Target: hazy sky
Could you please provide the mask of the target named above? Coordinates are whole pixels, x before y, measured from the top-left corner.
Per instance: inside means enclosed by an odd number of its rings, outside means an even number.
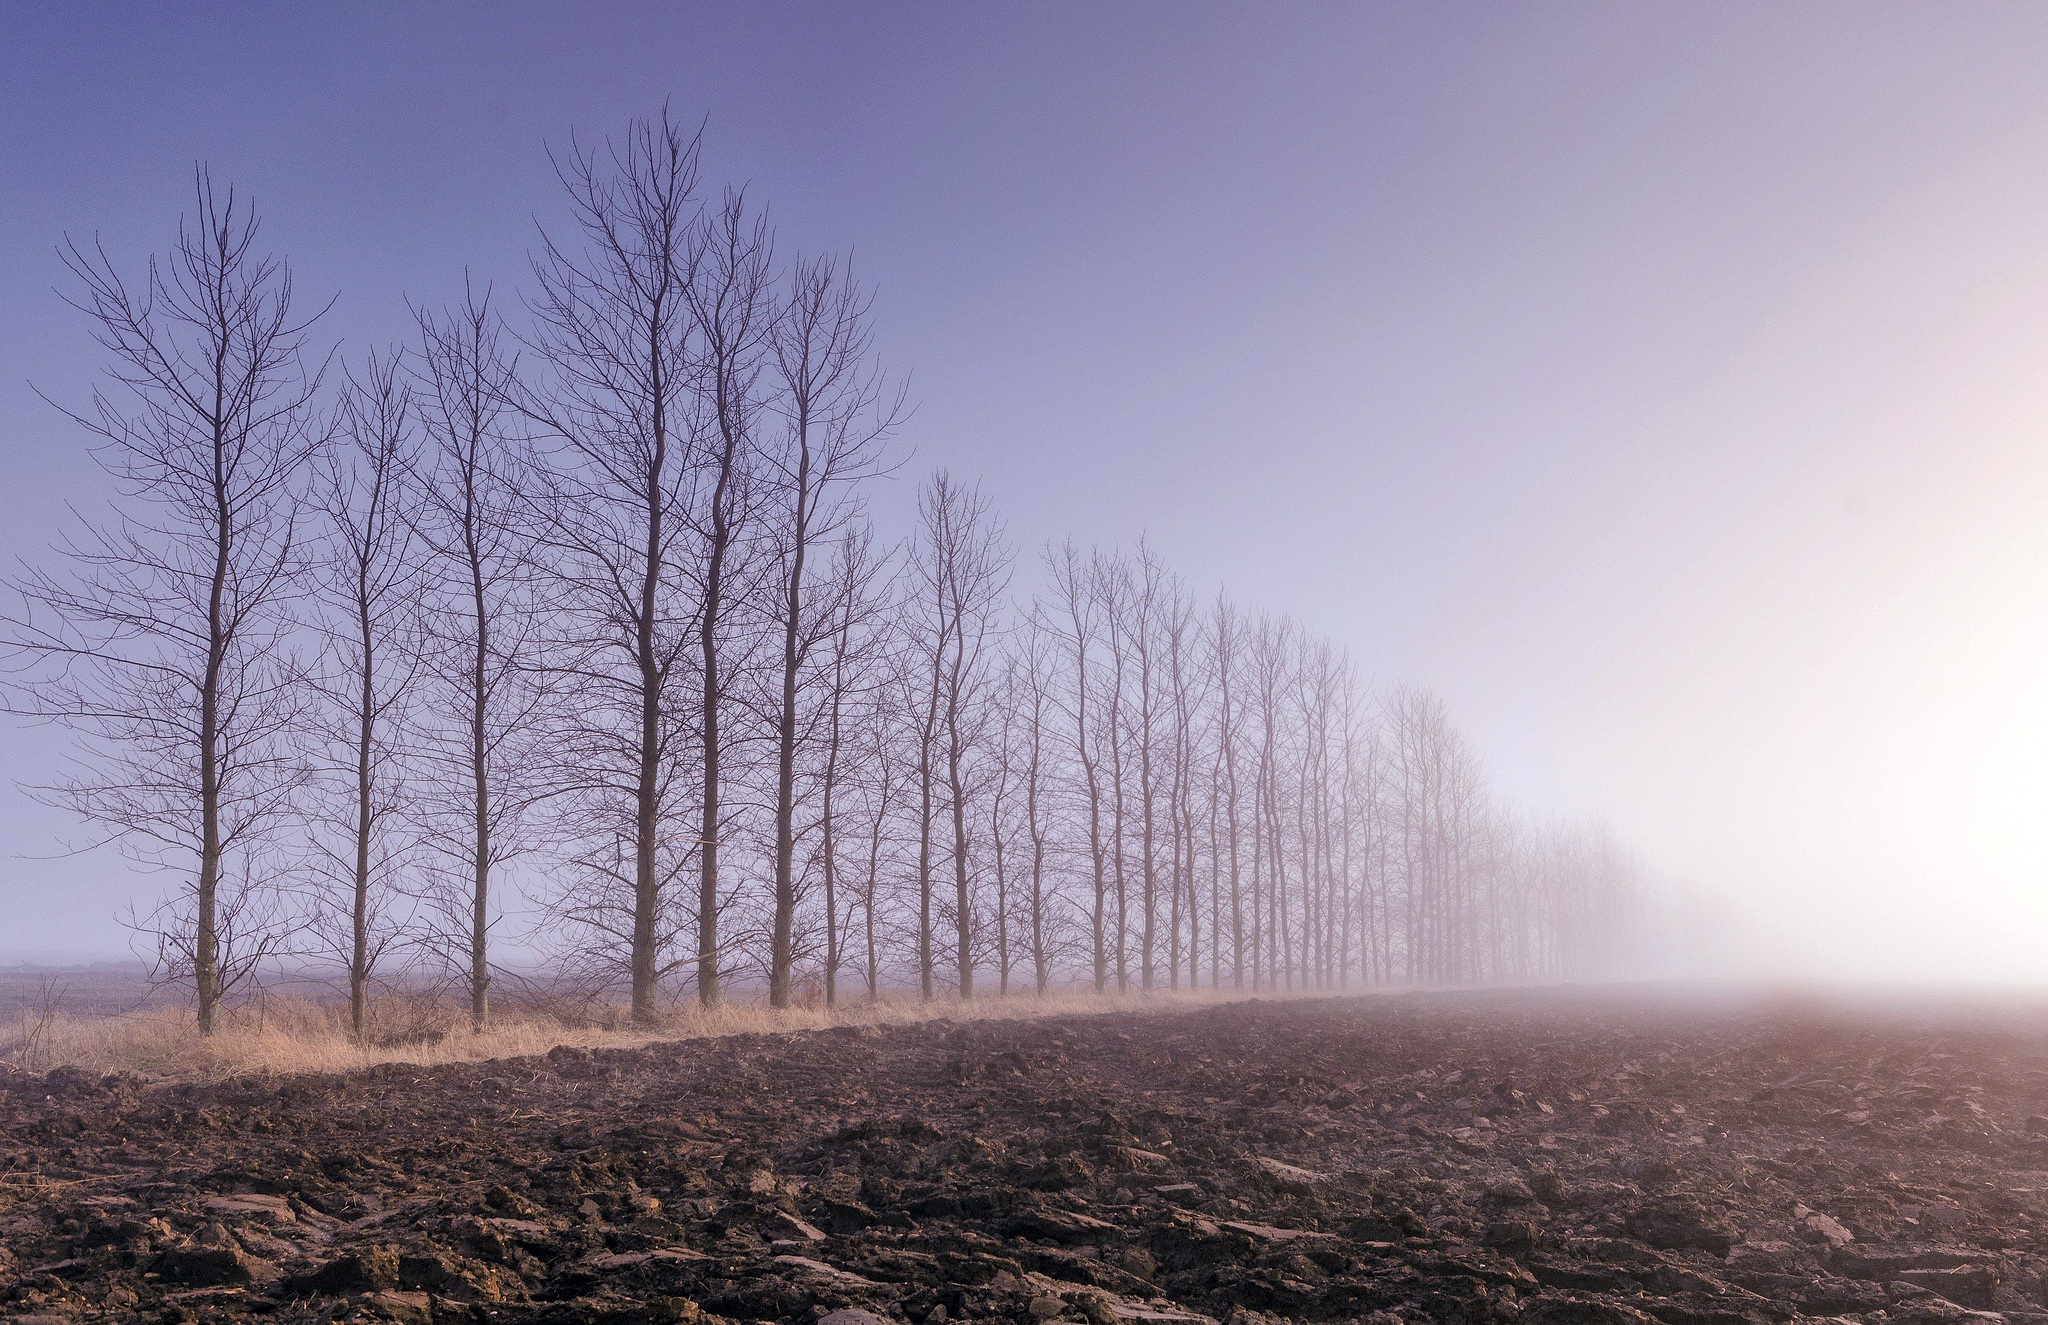
[[[325,330],[357,348],[402,334],[405,298],[438,302],[471,270],[516,286],[539,219],[560,215],[543,147],[659,109],[708,121],[709,169],[771,201],[789,247],[852,246],[879,295],[882,351],[914,379],[916,464],[984,476],[1018,542],[1151,538],[1195,583],[1293,613],[1349,646],[1373,673],[1442,690],[1508,798],[1541,811],[1605,814],[1658,865],[1779,922],[1754,932],[1766,959],[1827,969],[2048,978],[2048,78],[2048,8],[2005,5],[1116,5],[9,6],[0,10],[0,556],[39,557],[71,503],[94,512],[107,491],[72,428],[30,389],[77,401],[98,365],[52,250],[62,235],[95,233],[127,264],[170,238],[196,159],[255,195],[307,294],[342,294]],[[123,951],[111,912],[136,886],[117,859],[41,860],[67,829],[62,818],[0,789],[0,957]],[[60,740],[0,729],[0,779],[36,778]]]

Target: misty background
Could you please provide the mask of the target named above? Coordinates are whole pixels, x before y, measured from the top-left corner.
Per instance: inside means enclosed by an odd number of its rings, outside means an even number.
[[[1374,676],[1440,690],[1505,796],[1534,810],[1604,817],[1656,867],[1719,901],[1732,969],[2013,980],[2048,976],[2048,340],[2048,12],[1924,7],[1302,7],[612,7],[357,7],[348,15],[199,6],[179,15],[6,10],[0,33],[0,558],[40,560],[72,507],[97,515],[109,491],[78,430],[35,393],[77,403],[102,367],[54,252],[62,235],[98,236],[125,267],[169,241],[197,159],[253,195],[307,298],[346,292],[320,330],[356,351],[405,335],[406,300],[439,305],[470,271],[511,294],[525,283],[535,224],[562,207],[542,144],[607,132],[661,105],[707,124],[706,177],[750,181],[794,246],[850,245],[877,298],[878,352],[912,379],[914,467],[879,502],[901,524],[916,473],[936,464],[981,477],[1026,555],[1047,539],[1127,543],[1141,532],[1203,593],[1219,585],[1346,644]],[[124,955],[118,907],[159,887],[110,852],[52,859],[82,829],[21,793],[67,746],[62,732],[9,727],[0,750],[0,961]]]

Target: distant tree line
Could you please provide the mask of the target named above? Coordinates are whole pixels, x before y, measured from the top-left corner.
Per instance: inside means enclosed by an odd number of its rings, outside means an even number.
[[[126,274],[96,245],[66,243],[75,294],[111,364],[102,387],[70,410],[122,491],[114,515],[21,576],[7,620],[13,710],[73,728],[78,754],[43,790],[174,882],[159,907],[131,915],[166,976],[190,984],[206,1032],[233,991],[278,959],[315,957],[344,977],[358,1031],[378,981],[430,969],[459,984],[481,1030],[509,934],[565,976],[628,995],[637,1022],[681,996],[717,1004],[735,981],[765,987],[771,1003],[879,997],[892,983],[964,998],[1055,988],[1297,990],[1599,976],[1625,969],[1636,949],[1644,874],[1599,826],[1531,823],[1488,795],[1481,763],[1434,696],[1405,686],[1375,693],[1341,652],[1289,620],[1195,593],[1142,543],[1125,552],[1056,545],[1021,564],[985,494],[943,471],[922,482],[914,530],[895,543],[875,531],[863,493],[903,462],[889,450],[904,399],[872,355],[869,296],[842,256],[783,254],[763,210],[742,191],[704,188],[696,139],[663,117],[556,158],[574,224],[543,234],[517,317],[488,287],[415,317],[405,342],[348,362],[312,350],[314,323],[245,201],[199,174],[194,208],[168,254]]]

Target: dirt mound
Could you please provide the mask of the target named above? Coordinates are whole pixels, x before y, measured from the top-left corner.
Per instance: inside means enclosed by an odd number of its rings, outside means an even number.
[[[1190,1011],[762,1035],[429,1069],[398,1067],[279,1083],[163,1084],[61,1073],[0,1079],[0,1314],[62,1318],[602,1322],[1085,1322],[1450,1321],[1572,1325],[1755,1325],[1813,1315],[1896,1325],[2006,1320],[2048,1325],[2048,1039],[1986,1022],[1647,1005],[1626,997],[1473,995],[1230,1005]]]

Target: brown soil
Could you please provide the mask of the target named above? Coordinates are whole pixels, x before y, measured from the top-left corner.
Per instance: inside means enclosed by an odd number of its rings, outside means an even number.
[[[61,1073],[0,1079],[0,1316],[168,1321],[225,1319],[561,1322],[860,1321],[1156,1322],[1234,1320],[1525,1322],[1529,1325],[1730,1325],[1829,1316],[1873,1324],[2048,1319],[2048,1036],[2014,1013],[1681,1002],[1636,991],[1259,1002],[1180,1011],[832,1030],[266,1082],[162,1083]]]

